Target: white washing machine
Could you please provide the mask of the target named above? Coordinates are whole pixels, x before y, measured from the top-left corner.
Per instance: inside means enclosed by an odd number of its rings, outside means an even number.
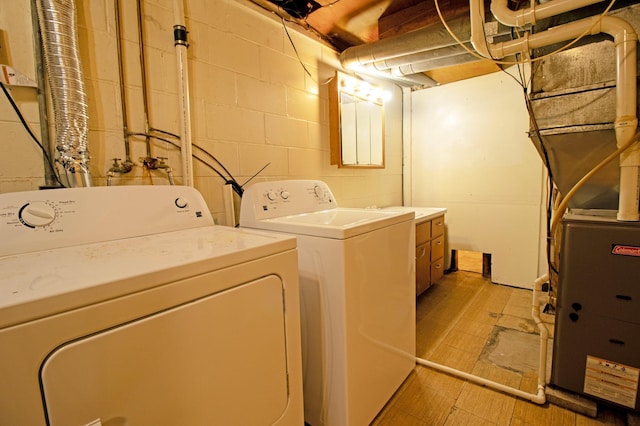
[[[305,421],[311,425],[359,426],[369,424],[415,367],[415,231],[413,211],[402,213],[368,209],[339,208],[329,188],[324,182],[310,180],[257,183],[245,189],[241,206],[240,227],[273,231],[296,236],[298,241],[302,324],[304,401]]]
[[[0,425],[301,425],[303,421],[302,382],[296,240],[291,237],[270,235],[256,231],[215,226],[205,203],[198,191],[184,186],[148,186],[140,187],[96,187],[0,194]]]

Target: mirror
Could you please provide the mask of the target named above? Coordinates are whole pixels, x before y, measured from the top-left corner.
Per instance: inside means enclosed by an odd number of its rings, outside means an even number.
[[[382,95],[382,90],[360,79],[337,72],[330,85],[330,128],[331,150],[331,163],[340,167],[384,168],[384,111]]]

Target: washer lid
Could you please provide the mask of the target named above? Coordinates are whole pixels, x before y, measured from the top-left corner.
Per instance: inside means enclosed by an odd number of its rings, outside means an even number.
[[[337,239],[345,239],[392,225],[401,222],[414,219],[414,212],[401,212],[372,209],[342,208],[335,208],[326,210],[279,217],[269,219],[248,221],[242,224],[243,227],[254,228],[289,233],[293,234],[314,236]]]

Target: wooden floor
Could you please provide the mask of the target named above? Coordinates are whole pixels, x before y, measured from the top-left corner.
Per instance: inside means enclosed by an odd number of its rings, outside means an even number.
[[[460,271],[448,274],[417,299],[417,356],[532,393],[536,390],[539,343],[536,326],[531,317],[531,291],[493,284],[478,273]],[[414,370],[373,422],[375,426],[461,425],[627,425],[627,415],[601,406],[598,411],[598,418],[591,418],[551,404],[539,405],[483,387],[417,364]]]

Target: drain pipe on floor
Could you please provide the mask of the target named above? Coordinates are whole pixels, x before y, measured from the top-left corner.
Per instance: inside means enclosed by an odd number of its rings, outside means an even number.
[[[544,275],[534,281],[532,315],[540,333],[540,347],[538,379],[536,393],[530,393],[475,375],[421,358],[416,357],[416,363],[477,384],[483,386],[539,404],[546,403],[545,384],[547,357],[547,348],[549,332],[542,320],[540,314],[541,307],[546,305],[548,301],[548,296],[542,291],[542,287],[548,279],[548,275]]]

